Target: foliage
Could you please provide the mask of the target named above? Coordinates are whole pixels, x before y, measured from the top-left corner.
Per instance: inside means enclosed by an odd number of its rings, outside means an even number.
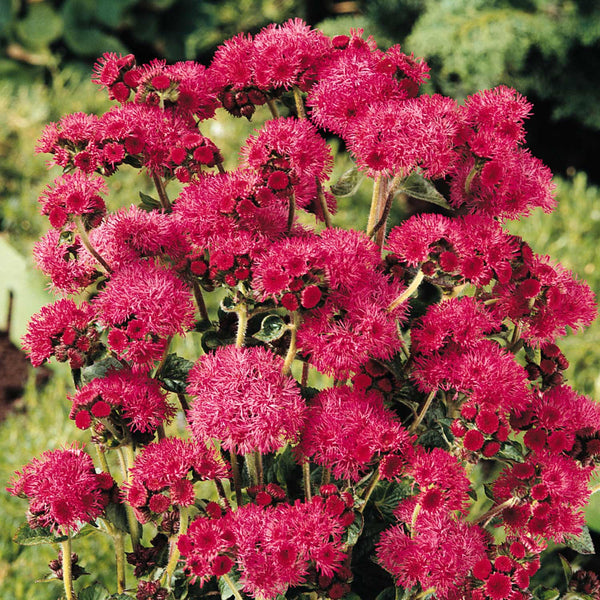
[[[11,57],[33,64],[52,65],[56,63],[56,54],[63,54],[70,58],[91,59],[107,51],[126,53],[132,51],[141,55],[145,51],[153,56],[163,56],[172,61],[195,58],[200,54],[206,54],[224,39],[236,33],[239,28],[250,30],[256,29],[270,21],[281,21],[301,11],[301,3],[297,0],[229,0],[224,2],[216,0],[67,0],[21,3],[9,0],[2,2],[0,9],[0,40]]]

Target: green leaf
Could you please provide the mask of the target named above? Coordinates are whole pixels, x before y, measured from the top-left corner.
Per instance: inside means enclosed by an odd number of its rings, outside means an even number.
[[[275,457],[275,470],[276,478],[279,484],[286,487],[289,481],[294,478],[294,473],[299,469],[299,465],[296,462],[290,446],[286,446],[284,450]]]
[[[252,336],[260,341],[271,342],[280,338],[284,335],[288,328],[288,327],[284,320],[279,315],[267,315],[262,321],[260,330]]]
[[[156,199],[151,196],[139,191],[139,196],[141,201],[138,207],[147,212],[150,212],[157,209],[160,209],[161,207],[160,201]]]
[[[401,184],[396,193],[403,193],[410,197],[442,207],[448,210],[452,210],[452,208],[444,197],[435,187],[431,182],[427,180],[417,173],[412,173]]]
[[[565,577],[566,584],[568,586],[570,582],[573,575],[573,570],[571,565],[565,557],[559,554],[559,556]]]
[[[501,448],[497,456],[502,459],[507,460],[513,461],[521,463],[524,459],[523,454],[523,447],[518,442],[514,441],[504,442],[501,446]]]
[[[364,177],[359,172],[356,166],[354,166],[342,174],[336,183],[330,186],[331,192],[337,197],[347,197],[355,194]]]
[[[388,522],[394,522],[395,518],[393,512],[398,506],[401,500],[405,499],[410,494],[410,490],[408,484],[403,484],[392,482],[386,483],[380,482],[374,491],[371,497],[374,509]]]
[[[362,514],[356,511],[354,521],[349,527],[346,533],[347,538],[346,541],[346,545],[350,547],[355,546],[363,530],[364,524],[364,519]]]
[[[63,21],[49,3],[42,3],[34,4],[30,3],[27,15],[23,20],[17,22],[15,26],[15,30],[20,41],[26,46],[33,49],[41,49],[60,37],[63,31]]]
[[[119,503],[110,502],[106,508],[106,518],[116,527],[122,531],[129,532],[129,528],[125,506]]]
[[[28,546],[47,544],[54,544],[62,542],[68,539],[67,536],[57,536],[52,533],[49,527],[41,527],[33,529],[30,527],[29,523],[23,523],[19,528],[13,538],[14,542],[21,545]]]
[[[97,378],[104,378],[109,370],[117,371],[123,368],[123,366],[116,358],[109,356],[89,366],[83,368],[81,372],[81,378],[83,383],[86,384]]]
[[[220,308],[223,312],[228,313],[236,312],[237,309],[237,305],[234,300],[231,296],[225,296],[222,300],[220,304]]]
[[[168,355],[158,376],[157,379],[162,382],[164,388],[175,393],[185,393],[187,385],[187,378],[190,370],[194,363],[174,353]]]
[[[109,593],[104,586],[97,582],[82,589],[78,594],[78,600],[107,600],[109,597]]]
[[[584,525],[581,533],[577,536],[566,536],[565,541],[566,546],[581,554],[595,554],[595,550],[588,526]]]
[[[579,592],[570,591],[563,595],[561,600],[596,600],[596,596],[593,596]]]
[[[224,338],[215,331],[211,329],[205,332],[202,336],[201,341],[201,345],[205,353],[210,352],[221,346],[228,345],[229,343],[233,343],[233,339],[229,338]]]
[[[550,589],[541,586],[537,586],[532,592],[533,596],[538,600],[557,600],[560,596],[560,592],[555,588]]]
[[[134,597],[127,594],[114,594],[110,596],[109,596],[107,600],[132,600],[135,598]]]
[[[227,600],[234,596],[234,591],[232,591],[229,585],[223,577],[219,577],[218,582],[218,586],[221,597],[222,600]],[[235,587],[238,592],[241,592],[241,587],[239,583],[239,575],[232,570],[228,573],[228,577]]]
[[[375,599],[376,600],[395,600],[396,598],[396,588],[393,586],[391,586],[386,588],[381,592],[378,595]]]

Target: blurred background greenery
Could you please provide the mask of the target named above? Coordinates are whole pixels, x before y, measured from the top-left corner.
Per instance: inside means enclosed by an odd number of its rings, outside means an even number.
[[[217,45],[240,30],[256,32],[267,23],[300,16],[329,34],[347,33],[350,27],[364,28],[383,48],[401,42],[404,51],[426,58],[432,73],[426,92],[441,92],[460,100],[477,90],[503,84],[515,87],[534,104],[534,113],[528,125],[528,145],[554,170],[559,204],[552,216],[536,213],[509,228],[528,240],[537,252],[548,254],[588,281],[595,293],[600,294],[600,263],[597,247],[600,237],[600,172],[597,161],[600,138],[600,4],[594,0],[221,0],[0,0],[0,330],[8,307],[8,289],[16,294],[10,335],[16,345],[31,314],[52,299],[31,264],[31,246],[47,226],[38,212],[37,196],[59,172],[45,168],[46,157],[33,154],[34,145],[45,124],[73,111],[102,113],[110,104],[88,79],[95,58],[106,51],[133,52],[141,63],[160,56],[170,61],[193,59],[208,63]],[[15,409],[0,426],[0,482],[7,481],[12,472],[43,451],[74,440],[74,427],[67,421],[69,382],[66,371],[58,369],[47,387],[37,390],[32,376]],[[23,518],[24,502],[0,493],[0,597],[7,600],[59,598],[61,586],[31,583],[44,576],[45,563],[53,557],[48,547],[24,548],[12,543],[11,536]],[[560,344],[570,361],[569,384],[600,401],[600,323],[580,334],[569,336]],[[221,116],[207,124],[204,132],[213,139],[233,165],[242,139],[258,124]],[[138,191],[150,191],[150,183],[132,172],[122,171],[110,181],[112,207],[138,202]],[[364,202],[370,191],[364,183],[355,199],[341,199],[336,224],[346,227],[364,220]],[[108,577],[101,565],[111,561],[108,547],[96,547],[87,553],[84,539],[76,545],[89,571]],[[595,495],[587,516],[590,527],[600,532],[600,494]],[[401,219],[406,207],[396,207],[393,218]],[[346,156],[340,156],[339,171],[349,164]]]

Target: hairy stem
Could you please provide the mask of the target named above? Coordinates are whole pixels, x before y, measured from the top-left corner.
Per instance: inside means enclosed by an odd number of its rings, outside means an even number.
[[[209,317],[206,305],[203,296],[202,291],[197,281],[195,279],[192,284],[194,296],[202,319],[208,322]]]
[[[377,218],[378,201],[381,185],[382,175],[377,175],[374,180],[373,187],[371,203],[368,220],[366,231],[372,234]]]
[[[235,344],[238,349],[244,346],[245,338],[248,322],[248,314],[246,302],[242,301],[242,302],[238,304],[236,308],[236,312],[238,317],[238,326]]]
[[[213,479],[218,495],[224,506],[227,510],[230,510],[230,504],[227,497],[223,484],[219,478]]]
[[[228,575],[229,574],[224,574],[220,576],[222,577],[222,579],[226,582],[233,594],[236,599],[237,600],[244,600],[242,596],[237,588],[231,579]]]
[[[179,549],[177,545],[177,542],[180,536],[186,533],[188,525],[188,514],[187,507],[180,506],[179,509],[180,520],[179,533],[171,538],[170,545],[170,554],[168,563],[163,576],[163,580],[169,590],[171,587],[171,580],[176,568],[180,555]]]
[[[304,489],[305,499],[308,503],[312,499],[312,495],[310,473],[310,464],[308,460],[304,460],[302,463],[302,468]]]
[[[125,592],[126,586],[125,557],[124,543],[123,534],[117,530],[113,536],[115,547],[116,568],[117,578],[117,593],[121,594]]]
[[[235,491],[236,502],[238,507],[242,505],[241,477],[237,455],[233,449],[230,453],[230,460],[232,471],[233,486]]]
[[[332,226],[331,218],[324,193],[322,185],[319,179],[316,176],[317,193],[317,197],[319,202],[319,206],[321,210],[325,224],[326,228],[331,228]]]
[[[487,526],[492,519],[506,508],[509,508],[517,504],[518,500],[517,498],[512,497],[500,504],[493,507],[474,521],[474,523],[483,523],[483,527]]]
[[[268,97],[266,102],[270,110],[271,114],[273,118],[277,118],[279,117],[279,113],[276,105],[274,100]]]
[[[393,310],[409,298],[417,289],[424,278],[424,274],[420,269],[416,274],[411,283],[404,291],[401,295],[392,302],[387,309],[389,311]]]
[[[376,486],[379,481],[380,477],[379,468],[374,473],[366,489],[365,490],[363,498],[364,504],[358,509],[361,514],[364,510]]]
[[[414,433],[417,429],[420,424],[423,420],[427,412],[430,407],[432,402],[435,397],[437,392],[437,388],[430,392],[430,393],[427,397],[425,402],[421,410],[412,424],[409,430],[410,433]]]
[[[286,227],[287,233],[291,230],[294,220],[296,209],[296,205],[295,194],[292,192],[289,198],[288,213],[288,217]]]
[[[99,253],[95,249],[92,245],[90,241],[87,233],[83,224],[81,217],[75,217],[75,223],[78,233],[83,244],[88,251],[98,262],[104,269],[107,273],[111,273],[112,269]]]
[[[61,542],[62,550],[62,560],[63,580],[66,598],[68,600],[74,600],[75,597],[73,589],[71,555],[71,538],[67,536],[67,539]]]
[[[306,119],[306,114],[302,97],[302,94],[300,90],[296,85],[293,88],[294,99],[296,105],[297,115],[299,119]]]
[[[129,504],[125,503],[128,525],[129,527],[133,551],[139,546],[141,537],[139,524],[133,512],[133,508]],[[133,464],[133,450],[128,445],[125,452],[122,446],[118,450],[118,454],[123,476],[123,483],[129,483],[129,473],[128,462],[125,453],[127,450],[128,452],[131,464]]]
[[[291,367],[296,355],[297,349],[297,330],[300,323],[300,317],[297,311],[292,311],[292,321],[288,326],[291,333],[290,342],[282,370],[284,375],[289,375],[291,372]]]
[[[153,172],[152,178],[158,193],[161,204],[163,208],[166,212],[170,212],[172,207],[168,197],[166,191],[164,184],[160,176],[154,173]]]

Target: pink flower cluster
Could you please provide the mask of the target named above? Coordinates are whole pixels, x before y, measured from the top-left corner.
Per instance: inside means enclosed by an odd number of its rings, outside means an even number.
[[[429,69],[424,62],[393,47],[384,52],[360,31],[331,38],[296,19],[226,41],[207,68],[194,62],[136,64],[134,57],[107,53],[96,63],[93,80],[119,104],[101,116],[76,113],[47,126],[37,146],[65,171],[41,193],[40,204],[52,227],[33,249],[36,261],[60,295],[89,298],[79,304],[65,296],[35,314],[22,341],[34,366],[55,358],[73,368],[76,384],[70,416],[99,448],[103,473],[95,472],[91,458],[76,447],[43,454],[18,472],[9,491],[30,499],[29,525],[68,534],[99,517],[113,518],[121,509],[104,512],[109,498],[127,509],[133,551],[127,556],[141,582],[137,594],[167,597],[173,587],[202,584],[215,577],[255,598],[274,599],[292,589],[337,600],[362,585],[354,569],[384,567],[383,582],[444,600],[524,600],[548,541],[563,542],[581,533],[590,477],[600,458],[600,408],[565,384],[568,362],[557,344],[568,330],[587,327],[597,314],[594,294],[584,282],[504,229],[504,221],[554,204],[550,171],[526,149],[524,123],[532,107],[516,91],[501,87],[472,95],[461,105],[444,96],[418,93]],[[339,138],[374,185],[368,232],[334,227],[333,153],[322,130]],[[226,172],[220,151],[199,129],[220,108],[237,117],[271,113],[272,118],[241,144],[238,166]],[[449,216],[424,211],[398,224],[388,223],[390,204],[409,176],[429,189],[449,190]],[[146,197],[142,205],[111,211],[104,180],[125,165],[145,171],[155,183],[158,201]],[[484,460],[498,464],[480,515],[470,468]],[[187,360],[175,353],[174,337],[202,336],[180,353],[202,346],[204,353]],[[106,466],[116,451],[123,471],[117,492]],[[136,522],[159,533],[148,548],[136,532]],[[170,199],[166,184],[175,179],[181,192]],[[492,535],[494,527],[504,527],[504,537]],[[181,566],[188,580],[174,574]]]

